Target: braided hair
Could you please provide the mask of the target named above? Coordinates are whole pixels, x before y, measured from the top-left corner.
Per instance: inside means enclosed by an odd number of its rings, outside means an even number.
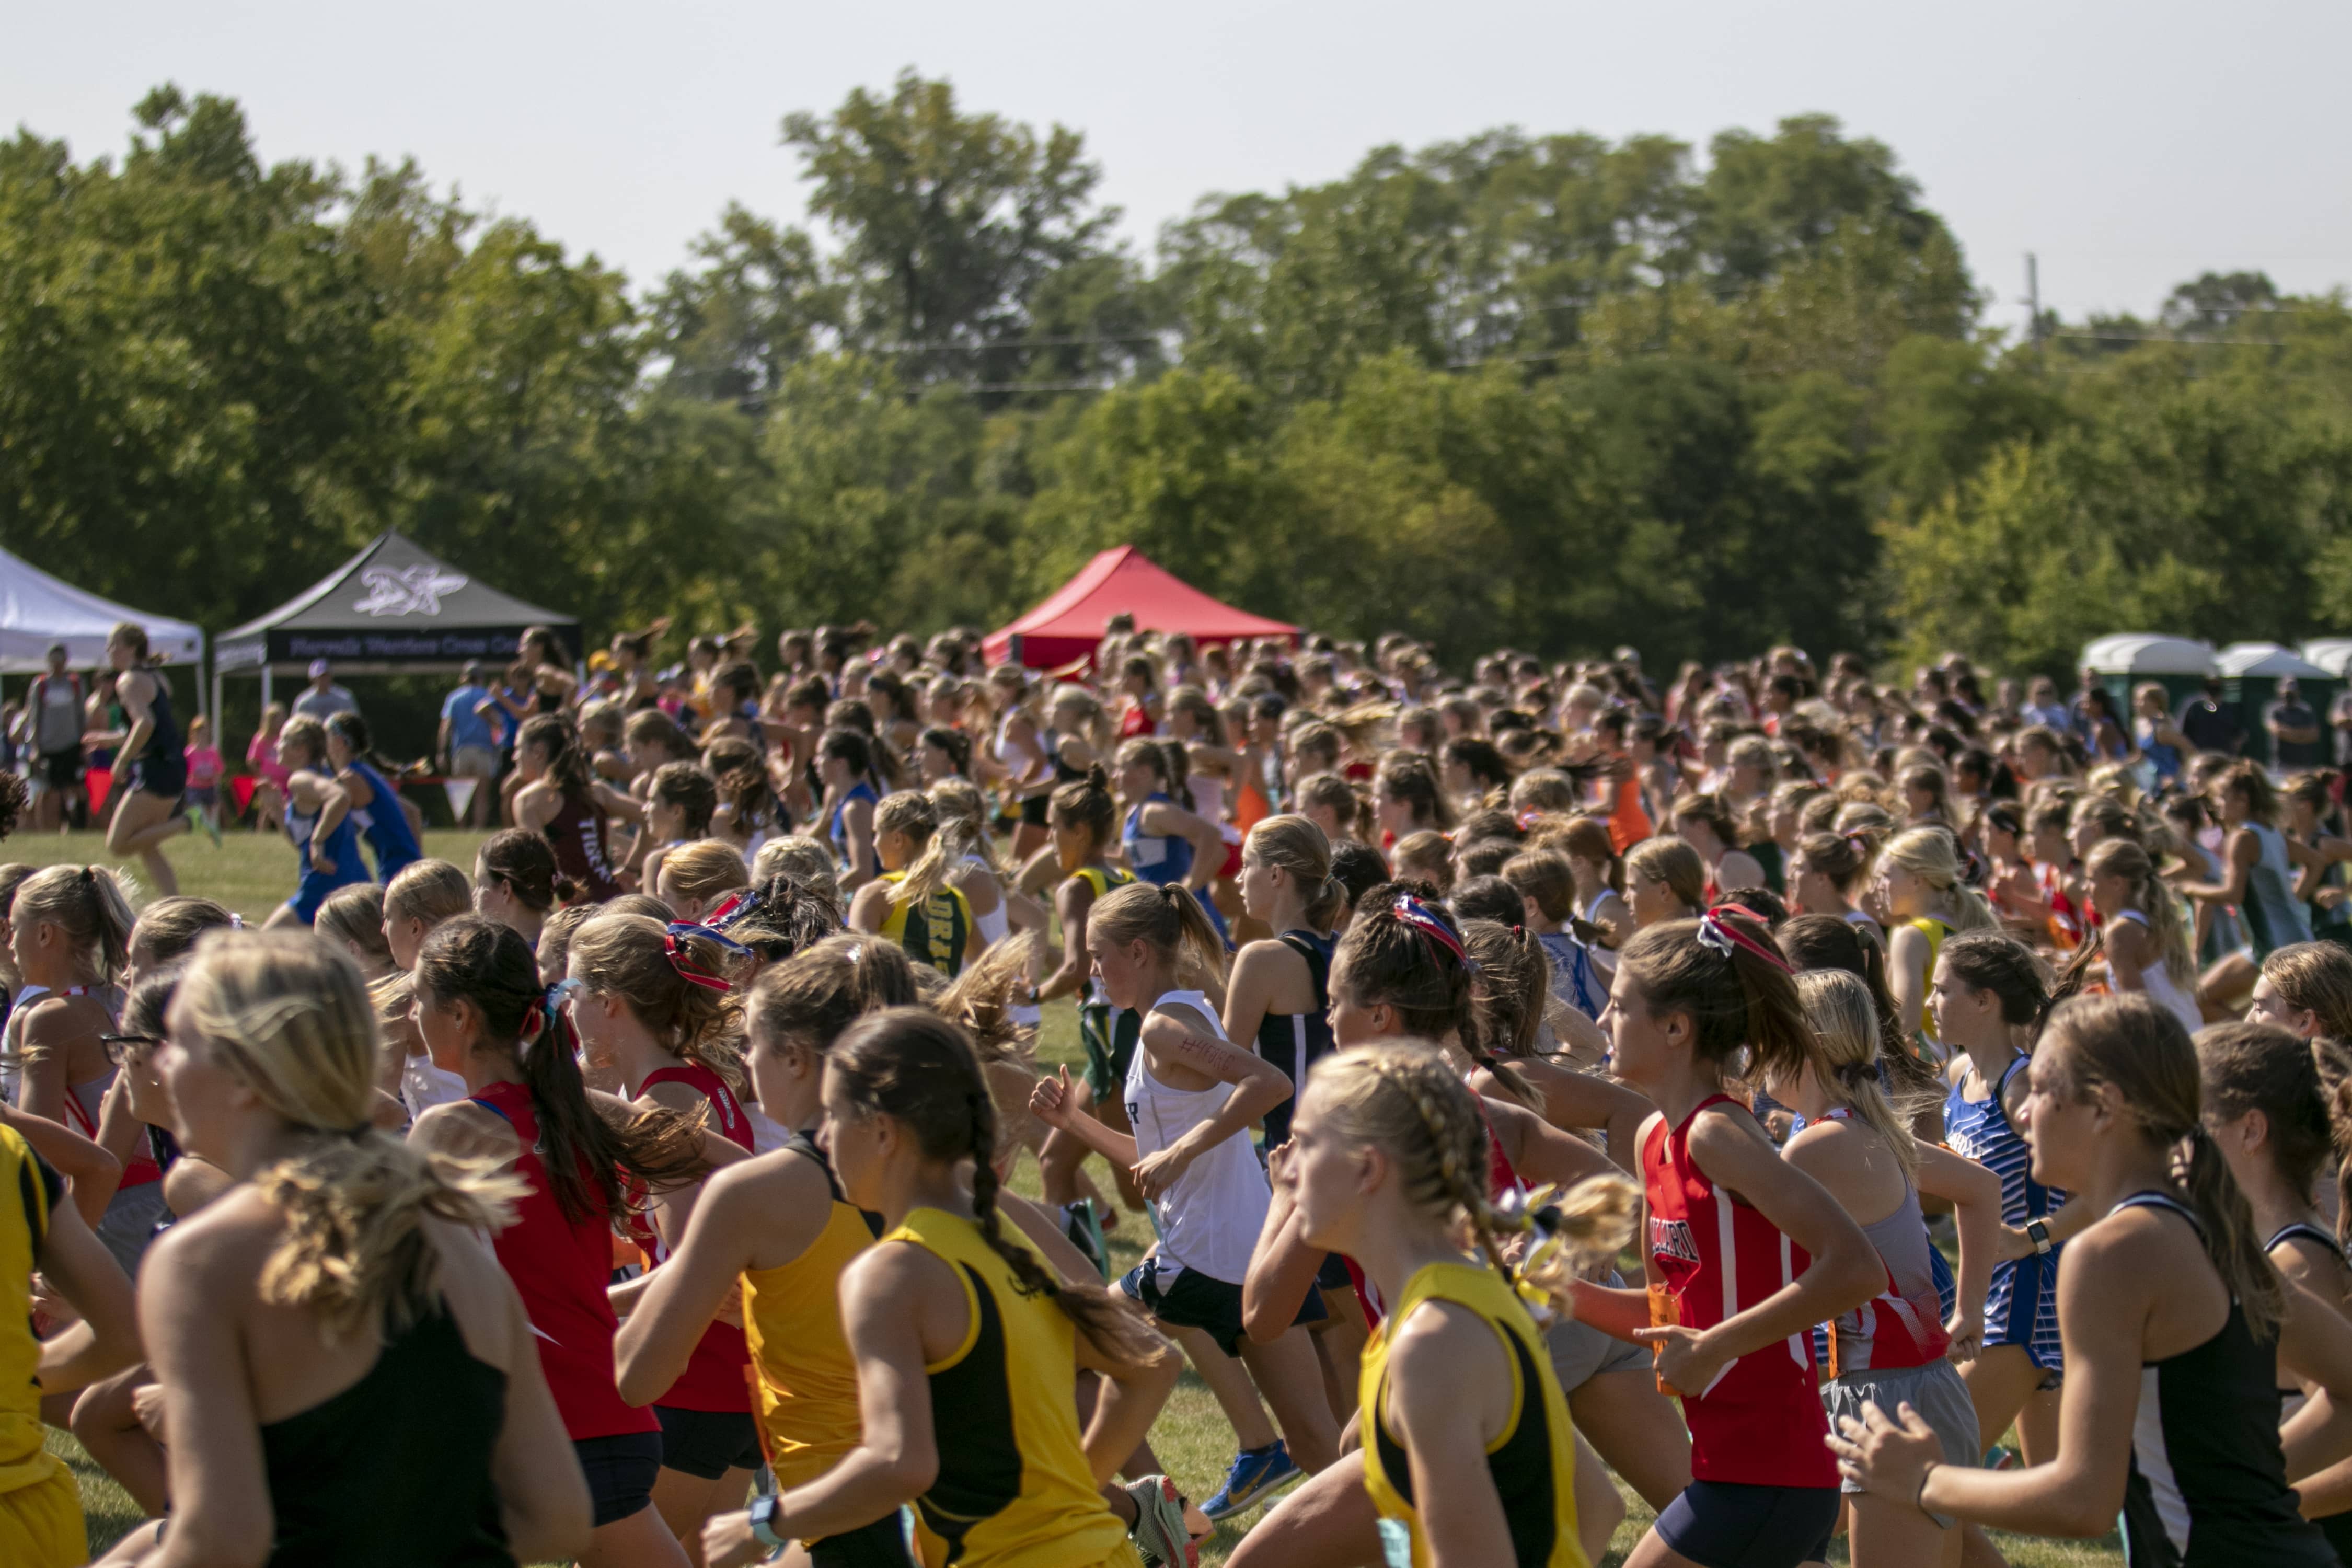
[[[908,1134],[925,1161],[950,1165],[971,1159],[973,1220],[989,1247],[1007,1265],[1024,1295],[1051,1299],[1101,1354],[1122,1366],[1139,1368],[1160,1364],[1171,1351],[1129,1305],[1095,1282],[1062,1281],[1026,1244],[1004,1235],[996,1204],[999,1183],[992,1163],[996,1148],[996,1112],[979,1058],[962,1027],[920,1007],[892,1007],[860,1017],[833,1044],[826,1063],[841,1099],[867,1115],[888,1115]]]

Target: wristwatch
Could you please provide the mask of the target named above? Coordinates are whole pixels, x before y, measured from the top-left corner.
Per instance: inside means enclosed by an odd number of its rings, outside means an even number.
[[[2023,1228],[2032,1242],[2037,1254],[2046,1256],[2053,1250],[2053,1244],[2050,1237],[2047,1224],[2041,1218],[2028,1219]]]
[[[756,1498],[749,1508],[749,1521],[751,1532],[756,1541],[774,1552],[780,1552],[789,1544],[786,1539],[774,1532],[773,1524],[780,1499],[775,1493]]]

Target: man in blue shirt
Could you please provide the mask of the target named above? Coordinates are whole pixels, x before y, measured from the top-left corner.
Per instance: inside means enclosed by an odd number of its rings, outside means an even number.
[[[478,832],[488,826],[488,812],[497,793],[493,785],[500,765],[500,727],[495,708],[482,711],[490,698],[488,666],[478,660],[466,667],[463,685],[450,692],[443,704],[437,745],[444,769],[449,776],[478,779],[468,810],[472,827]]]

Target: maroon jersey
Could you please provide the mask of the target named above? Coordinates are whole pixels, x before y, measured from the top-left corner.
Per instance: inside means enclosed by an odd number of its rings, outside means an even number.
[[[557,811],[542,830],[553,851],[560,875],[576,885],[589,902],[602,903],[618,896],[621,890],[612,870],[607,847],[604,813],[592,796],[563,794]]]
[[[1735,1100],[1720,1094],[1705,1099],[1679,1126],[1668,1129],[1662,1119],[1643,1141],[1642,1168],[1648,1207],[1648,1246],[1651,1261],[1665,1284],[1650,1291],[1653,1324],[1709,1329],[1778,1293],[1809,1267],[1808,1256],[1759,1211],[1739,1202],[1703,1173],[1688,1152],[1688,1131],[1698,1114],[1719,1104],[1747,1114]],[[1692,1474],[1700,1480],[1761,1486],[1834,1488],[1839,1480],[1833,1458],[1824,1445],[1828,1424],[1817,1388],[1810,1333],[1801,1331],[1730,1363],[1708,1388],[1683,1394],[1684,1414],[1693,1439]]]

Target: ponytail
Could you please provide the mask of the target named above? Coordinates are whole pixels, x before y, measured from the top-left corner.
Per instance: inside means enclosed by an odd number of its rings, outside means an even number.
[[[886,795],[875,809],[874,830],[877,837],[887,830],[903,834],[914,844],[917,854],[891,891],[892,903],[902,908],[919,903],[945,886],[950,864],[946,837],[940,833],[938,811],[928,796],[919,790],[905,790]]]
[[[1761,923],[1738,906],[1725,905],[1696,920],[1660,922],[1636,932],[1619,957],[1620,967],[1631,973],[1653,1014],[1684,1012],[1693,1021],[1696,1056],[1723,1068],[1747,1049],[1751,1076],[1764,1080],[1796,1079],[1808,1066],[1820,1068],[1820,1051],[1796,991],[1793,973]]]
[[[1139,881],[1111,889],[1095,902],[1087,919],[1089,934],[1100,932],[1118,944],[1139,941],[1181,962],[1188,956],[1198,963],[1213,982],[1223,982],[1225,967],[1224,943],[1192,891],[1178,882],[1160,886]]]
[[[531,948],[511,928],[477,917],[462,916],[443,922],[425,939],[412,973],[418,994],[443,1009],[460,1000],[474,1007],[481,1022],[474,1048],[514,1055],[541,1126],[540,1151],[551,1190],[568,1222],[605,1218],[618,1229],[632,1205],[626,1182],[632,1178],[652,1193],[688,1185],[705,1173],[698,1120],[655,1107],[608,1115],[588,1098],[570,1026],[541,989]]]
[[[845,1100],[864,1111],[889,1115],[906,1130],[925,1161],[951,1166],[971,1158],[974,1222],[987,1244],[1013,1273],[1022,1295],[1050,1299],[1099,1353],[1124,1369],[1162,1364],[1171,1350],[1131,1307],[1094,1281],[1066,1283],[1045,1266],[1025,1242],[1004,1235],[996,1205],[999,1184],[993,1163],[996,1141],[996,1114],[983,1070],[969,1039],[956,1025],[919,1007],[894,1007],[860,1019],[835,1042],[826,1059]]]
[[[125,969],[135,918],[117,875],[103,866],[52,866],[27,878],[18,886],[7,914],[17,927],[44,922],[57,926],[90,974],[101,984],[112,984]]]
[[[1088,858],[1097,858],[1117,834],[1118,808],[1109,776],[1100,763],[1090,764],[1084,777],[1057,786],[1050,796],[1050,816],[1066,826],[1089,831],[1092,846]]]

